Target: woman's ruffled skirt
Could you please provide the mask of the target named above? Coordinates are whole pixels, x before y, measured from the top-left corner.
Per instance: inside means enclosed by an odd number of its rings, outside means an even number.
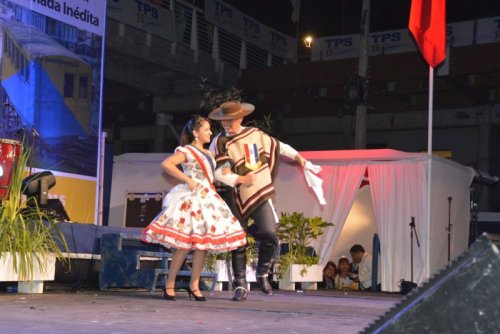
[[[218,194],[210,187],[200,185],[192,191],[184,183],[173,188],[166,196],[163,209],[143,231],[142,241],[159,244],[168,248],[205,250],[216,253],[233,250],[246,244],[246,235],[239,222],[232,214],[228,206]]]

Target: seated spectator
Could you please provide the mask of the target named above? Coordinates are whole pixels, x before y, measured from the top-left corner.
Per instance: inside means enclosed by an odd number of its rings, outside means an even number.
[[[359,290],[359,286],[354,275],[349,271],[350,267],[350,263],[348,258],[343,257],[339,259],[337,269],[338,267],[338,273],[334,279],[334,283],[335,289],[347,291],[346,290],[352,291],[353,290]]]
[[[334,289],[334,277],[336,276],[337,268],[334,262],[329,261],[326,265],[323,271],[323,282],[325,286],[326,289]]]
[[[368,290],[371,288],[372,280],[372,255],[365,251],[364,247],[358,244],[356,244],[351,247],[350,252],[352,260],[352,272],[358,275],[358,279],[359,285],[360,290]]]

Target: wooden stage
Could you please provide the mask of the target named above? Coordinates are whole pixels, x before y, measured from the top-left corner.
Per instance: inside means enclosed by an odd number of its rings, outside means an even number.
[[[74,292],[62,286],[48,284],[46,293],[35,295],[27,295],[5,292],[0,292],[0,328],[6,333],[161,333],[250,333],[255,334],[274,333],[314,334],[319,333],[358,333],[401,300],[402,296],[397,294],[366,292],[348,292],[326,290],[290,292],[277,291],[270,297],[252,289],[246,302],[231,302],[232,293],[228,291],[216,292],[211,295],[205,290],[206,302],[190,301],[186,292],[178,290],[176,302],[162,299],[159,289],[153,295],[142,289],[110,289],[104,292],[96,290],[85,290]]]

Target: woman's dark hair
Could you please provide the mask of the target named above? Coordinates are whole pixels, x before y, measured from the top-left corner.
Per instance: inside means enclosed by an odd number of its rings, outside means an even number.
[[[203,122],[207,122],[210,126],[210,120],[200,115],[193,115],[184,127],[180,136],[180,146],[184,146],[193,142],[195,138],[193,132],[195,130],[197,130],[201,127]]]
[[[337,267],[334,262],[330,261],[328,261],[323,270],[323,273],[327,268],[331,267],[336,271],[337,271]]]

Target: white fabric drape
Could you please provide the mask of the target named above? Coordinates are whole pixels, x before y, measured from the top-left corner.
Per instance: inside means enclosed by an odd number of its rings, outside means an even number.
[[[322,267],[326,264],[330,257],[331,253],[343,227],[363,178],[366,168],[366,163],[363,162],[359,163],[341,163],[337,165],[323,166],[323,176],[326,199],[327,203],[331,203],[331,209],[330,216],[327,221],[332,222],[334,226],[327,228],[324,233],[314,244],[320,258],[319,263]]]
[[[316,240],[311,241],[310,245],[315,249],[320,259],[319,265],[325,265],[329,258],[350,210],[366,170],[366,162],[351,163],[347,162],[334,163],[321,161],[316,163],[321,165],[322,170],[319,175],[323,180],[323,188],[327,206],[320,205],[313,190],[307,188],[307,184],[304,177],[296,163],[281,162],[275,186],[277,195],[274,199],[275,206],[279,215],[283,212],[291,213],[295,211],[303,213],[307,217],[319,216],[335,225],[324,230],[324,234]]]
[[[417,235],[413,235],[413,281],[418,283],[423,281],[427,276],[424,264],[428,249],[428,236],[425,228],[428,224],[427,220],[425,195],[426,185],[426,160],[414,161],[402,161],[386,162],[382,164],[368,164],[368,171],[374,211],[381,247],[381,282],[383,291],[399,291],[398,281],[402,279],[411,280],[411,230],[410,225],[411,217],[415,217],[415,229]],[[420,247],[417,246],[416,237],[420,240]]]

